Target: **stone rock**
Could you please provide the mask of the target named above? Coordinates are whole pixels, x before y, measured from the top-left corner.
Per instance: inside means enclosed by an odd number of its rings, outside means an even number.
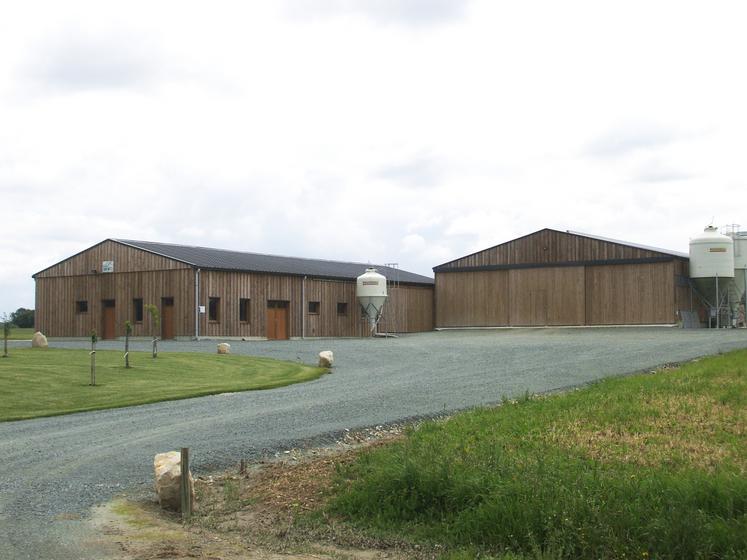
[[[155,489],[158,496],[159,503],[162,508],[174,511],[181,511],[181,453],[176,451],[172,451],[155,455],[154,461],[155,481]],[[188,474],[188,482],[193,504],[194,504],[194,481],[191,471]]]
[[[48,342],[46,336],[41,333],[37,331],[33,336],[31,342],[32,348],[48,348]]]
[[[319,353],[319,367],[328,368],[332,368],[334,360],[334,356],[332,351],[323,351]]]
[[[217,353],[220,354],[230,354],[230,344],[226,343],[221,343],[217,345]]]

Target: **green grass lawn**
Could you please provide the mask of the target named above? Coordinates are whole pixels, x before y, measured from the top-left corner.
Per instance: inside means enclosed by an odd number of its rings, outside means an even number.
[[[34,328],[23,328],[13,327],[10,332],[9,340],[31,340],[35,331]],[[0,345],[2,342],[2,331],[0,331]]]
[[[447,421],[426,423],[411,433],[402,442],[367,452],[353,465],[342,469],[327,513],[372,534],[443,546],[446,558],[548,559],[552,558],[723,559],[747,558],[747,351],[739,351],[686,364],[680,368],[603,381],[585,389],[550,397],[529,397],[497,407],[460,414]]]
[[[191,353],[160,353],[155,360],[146,352],[130,352],[131,369],[124,368],[123,352],[106,350],[96,351],[96,387],[90,386],[90,358],[87,350],[11,348],[8,358],[0,358],[0,421],[16,420],[75,412],[120,407],[220,393],[273,388],[316,379],[327,370],[296,363],[244,356]]]

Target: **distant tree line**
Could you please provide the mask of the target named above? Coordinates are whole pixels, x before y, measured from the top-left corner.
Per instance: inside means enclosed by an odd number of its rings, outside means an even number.
[[[19,308],[14,312],[9,315],[9,322],[19,328],[30,328],[34,327],[34,309]]]

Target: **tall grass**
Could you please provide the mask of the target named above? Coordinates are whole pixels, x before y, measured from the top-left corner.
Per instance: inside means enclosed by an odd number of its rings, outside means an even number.
[[[529,399],[463,414],[444,422],[427,423],[398,444],[364,454],[358,462],[342,470],[330,510],[362,528],[450,546],[456,559],[477,553],[537,558],[747,558],[747,399],[746,351],[702,360],[679,369],[603,382],[584,390],[549,398]]]

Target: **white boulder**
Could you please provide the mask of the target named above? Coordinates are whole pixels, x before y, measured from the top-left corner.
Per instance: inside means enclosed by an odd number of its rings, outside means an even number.
[[[46,336],[38,331],[34,333],[31,343],[32,348],[48,348],[48,342]]]
[[[334,356],[332,351],[323,351],[319,353],[319,367],[328,368],[332,368],[334,360]]]
[[[226,343],[219,343],[217,346],[217,353],[220,354],[230,354],[230,344]]]
[[[181,453],[176,451],[157,454],[154,459],[155,483],[155,489],[158,496],[159,503],[162,508],[181,512]],[[188,472],[188,482],[190,491],[192,498],[192,503],[194,503],[194,481],[191,472]]]

